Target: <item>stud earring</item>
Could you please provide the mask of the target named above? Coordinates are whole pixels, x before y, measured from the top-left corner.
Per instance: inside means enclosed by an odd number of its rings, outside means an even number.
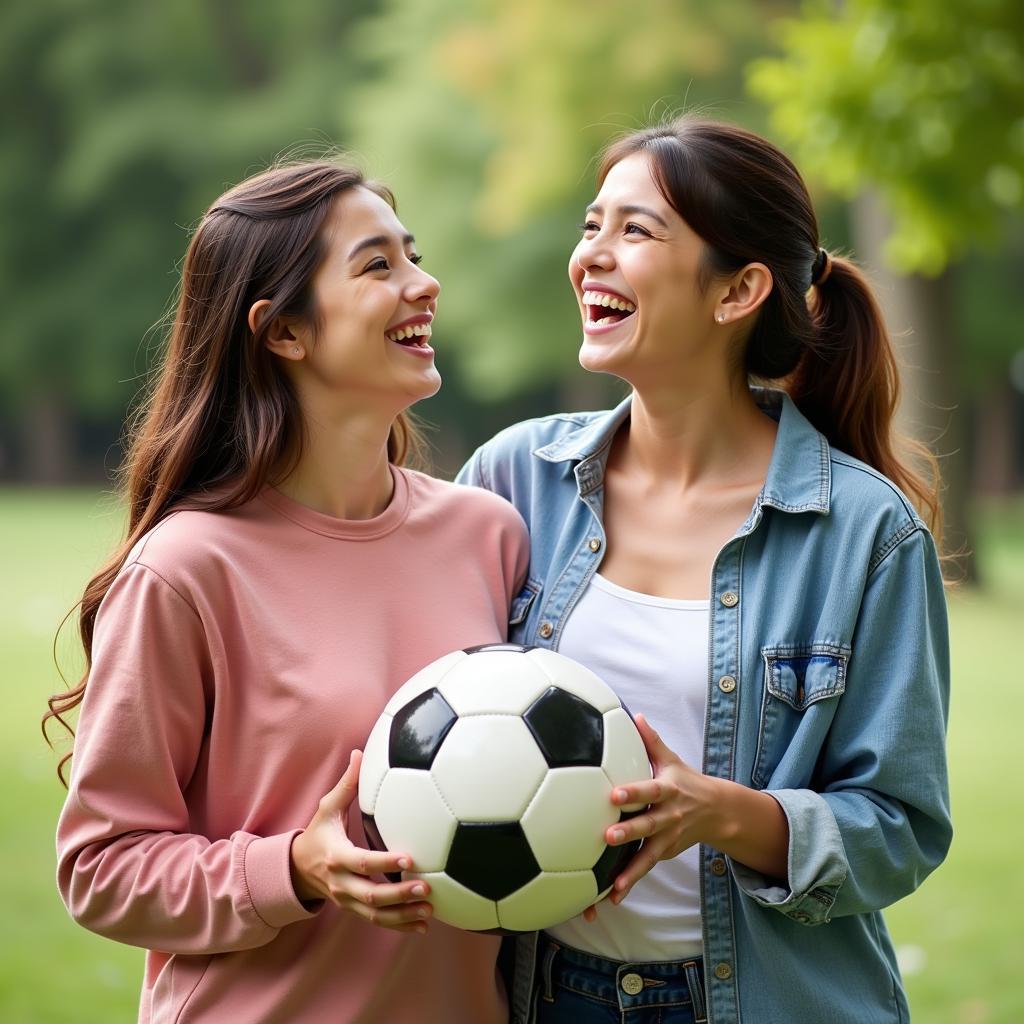
[[[301,351],[299,347],[293,347],[292,352],[295,355],[299,355]]]
[[[725,313],[718,313],[716,316],[716,321],[721,324],[725,322],[726,318]]]

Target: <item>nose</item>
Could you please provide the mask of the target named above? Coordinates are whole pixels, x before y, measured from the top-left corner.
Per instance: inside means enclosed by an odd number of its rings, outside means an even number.
[[[411,303],[422,301],[432,302],[436,299],[441,289],[440,283],[430,274],[416,267],[413,276],[406,287],[405,296],[406,300]]]
[[[614,258],[609,247],[606,243],[600,232],[591,237],[581,239],[573,253],[572,261],[584,272],[593,269],[609,270],[614,264]]]

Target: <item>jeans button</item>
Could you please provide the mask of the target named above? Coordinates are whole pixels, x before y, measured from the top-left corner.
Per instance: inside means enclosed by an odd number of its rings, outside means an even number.
[[[631,972],[623,976],[620,983],[623,990],[626,994],[633,996],[638,994],[644,989],[644,983],[640,975]]]

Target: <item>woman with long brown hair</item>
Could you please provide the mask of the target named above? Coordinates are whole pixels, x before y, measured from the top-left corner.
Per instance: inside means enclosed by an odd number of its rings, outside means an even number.
[[[553,416],[513,426],[477,451],[459,478],[512,499],[531,530],[530,608],[511,639],[559,650],[598,671],[636,713],[656,777],[615,791],[615,804],[650,806],[609,829],[606,840],[636,850],[605,902],[576,919],[516,943],[513,1020],[750,1024],[794,1021],[869,1024],[909,1019],[897,963],[880,910],[913,890],[944,857],[951,837],[944,745],[950,671],[944,593],[936,547],[938,501],[926,458],[915,467],[892,430],[898,395],[898,367],[877,304],[855,264],[823,248],[807,191],[794,165],[768,141],[728,124],[685,118],[623,137],[607,149],[568,271],[582,319],[581,365],[625,380],[632,393],[613,411]]]
[[[430,923],[429,885],[421,881],[385,882],[381,874],[416,868],[402,851],[370,852],[352,804],[364,741],[390,694],[420,667],[450,650],[504,639],[510,599],[525,572],[526,538],[522,522],[507,502],[433,479],[402,465],[418,440],[405,410],[441,384],[430,342],[439,286],[420,266],[413,238],[398,220],[390,192],[346,165],[319,161],[275,167],[229,190],[208,209],[189,243],[166,356],[132,434],[124,477],[129,520],[125,540],[85,590],[79,621],[89,669],[78,688],[50,699],[51,715],[60,719],[81,703],[67,798],[58,829],[58,887],[74,919],[102,935],[148,949],[140,1021],[393,1022],[505,1020],[506,1008],[494,971],[498,940]]]

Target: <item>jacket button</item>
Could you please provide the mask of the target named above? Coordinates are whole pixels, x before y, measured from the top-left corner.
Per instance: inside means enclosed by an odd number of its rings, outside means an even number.
[[[737,682],[734,676],[730,675],[723,675],[718,682],[718,686],[721,692],[728,694],[733,692],[736,688]]]
[[[539,629],[539,636],[544,639],[547,639],[551,637],[553,633],[553,627],[550,622],[543,622]]]
[[[716,857],[710,861],[710,868],[713,874],[717,876],[723,876],[727,870],[727,866],[724,858]]]
[[[738,604],[739,598],[735,592],[727,591],[720,596],[721,604],[729,608],[735,607]]]
[[[595,537],[591,539],[588,544],[590,551],[595,553],[599,551],[602,545],[600,539]]]
[[[720,962],[714,968],[714,974],[717,979],[722,980],[729,980],[732,976],[733,972],[731,966],[725,962]]]

